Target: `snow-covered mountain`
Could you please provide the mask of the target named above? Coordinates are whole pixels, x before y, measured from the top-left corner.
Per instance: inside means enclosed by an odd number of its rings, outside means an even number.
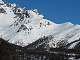
[[[68,48],[74,48],[78,43],[79,45],[80,31],[80,25],[75,25],[69,22],[64,23],[60,24],[56,24],[56,23],[49,21],[51,20],[44,19],[44,16],[38,13],[39,12],[35,9],[33,10],[29,10],[25,8],[21,8],[16,6],[16,4],[5,3],[1,0],[0,1],[0,38],[2,38],[9,42],[10,43],[11,43],[22,46],[22,47],[27,46],[38,48],[36,47],[42,47],[46,48],[47,47],[51,47],[55,48],[57,47],[68,46]]]

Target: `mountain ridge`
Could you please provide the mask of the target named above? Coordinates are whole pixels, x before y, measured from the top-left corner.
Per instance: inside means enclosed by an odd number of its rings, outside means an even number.
[[[80,33],[79,35],[80,29],[80,25],[76,24],[78,25],[75,25],[69,22],[64,23],[60,24],[56,24],[56,23],[49,21],[51,20],[44,19],[44,16],[38,13],[37,10],[30,10],[23,8],[17,7],[16,4],[5,3],[1,0],[0,1],[0,38],[2,38],[9,42],[10,43],[14,43],[12,44],[18,45],[23,47],[33,43],[36,41],[38,41],[41,43],[39,44],[41,45],[37,44],[38,46],[48,45],[48,47],[52,47],[54,48],[59,47],[60,43],[62,45],[60,46],[65,45],[66,45],[80,38]],[[72,45],[75,45],[76,47],[76,44],[71,45],[73,46],[69,46],[68,48],[74,48],[74,46]],[[44,37],[48,37],[49,36],[49,38],[47,38],[47,40],[44,39]],[[50,39],[50,37],[51,36],[54,38]],[[43,43],[42,40],[39,40],[42,38],[43,39]]]

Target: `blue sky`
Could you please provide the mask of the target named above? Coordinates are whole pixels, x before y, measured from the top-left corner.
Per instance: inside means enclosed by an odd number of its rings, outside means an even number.
[[[48,19],[54,22],[58,23],[71,22],[75,24],[80,24],[80,0],[6,0],[13,3],[16,3],[18,5],[16,6],[27,7],[29,9],[36,9],[34,8],[38,9],[41,14],[42,14]]]

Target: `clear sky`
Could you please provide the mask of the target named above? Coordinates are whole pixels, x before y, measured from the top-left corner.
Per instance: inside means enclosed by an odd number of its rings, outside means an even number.
[[[35,8],[39,10],[39,12],[45,16],[45,17],[54,22],[58,23],[71,22],[75,24],[80,24],[80,0],[7,0],[7,1],[15,3],[19,6],[26,7],[30,9],[35,9]]]

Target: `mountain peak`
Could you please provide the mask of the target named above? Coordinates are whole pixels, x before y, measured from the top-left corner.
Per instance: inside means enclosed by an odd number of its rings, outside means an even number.
[[[39,14],[37,10],[30,10],[22,8],[15,7],[17,6],[13,4],[9,4],[3,3],[5,4],[1,4],[0,7],[0,37],[6,40],[11,43],[16,44],[21,46],[25,46],[35,41],[44,36],[47,36],[53,33],[51,33],[57,26],[58,25],[46,19],[44,19],[44,16],[40,14]]]
[[[38,13],[39,12],[35,9],[36,10],[31,10],[24,8],[19,8],[15,5],[17,4],[9,4],[11,3],[7,4],[2,2],[4,1],[0,0],[0,4],[1,2],[0,7],[0,38],[2,38],[10,43],[12,43],[16,45],[23,46],[21,47],[28,46],[30,43],[32,47],[32,43],[35,47],[39,47],[41,46],[46,47],[44,46],[54,47],[58,47],[61,43],[61,47],[63,43],[63,46],[65,42],[65,45],[74,41],[75,40],[79,39],[80,37],[80,25],[75,25],[69,22],[61,24],[57,24],[47,19],[44,19],[44,16]],[[73,47],[72,45],[71,47]]]

